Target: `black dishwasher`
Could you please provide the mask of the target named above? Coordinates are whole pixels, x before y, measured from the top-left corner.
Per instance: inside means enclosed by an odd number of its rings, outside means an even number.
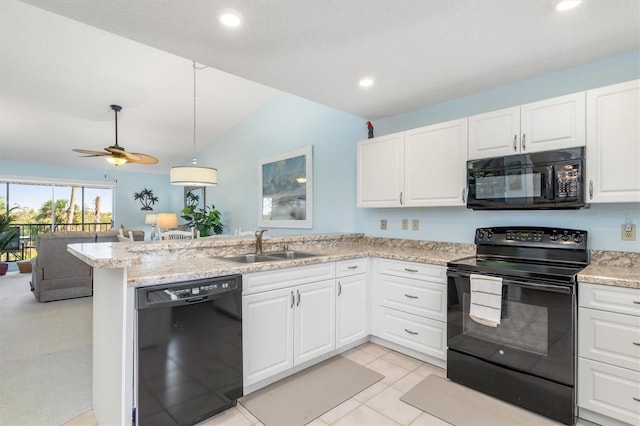
[[[234,275],[169,284],[141,287],[136,290],[137,320],[136,358],[135,363],[137,386],[136,425],[192,425],[235,405],[237,399],[243,395],[242,366],[242,275]]]

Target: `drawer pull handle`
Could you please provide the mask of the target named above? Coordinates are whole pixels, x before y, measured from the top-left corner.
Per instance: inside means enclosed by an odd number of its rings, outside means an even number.
[[[358,268],[358,266],[356,265],[352,265],[354,266],[350,266],[346,269],[353,270]]]
[[[342,292],[342,286],[340,282],[338,282],[338,296],[340,296]]]
[[[296,290],[297,296],[297,301],[296,306],[299,306],[301,301],[301,296],[299,290]]]
[[[640,304],[640,301],[633,301],[634,304]]]
[[[407,272],[416,273],[419,271],[415,269],[404,268],[404,270]]]
[[[635,397],[631,397],[634,398],[632,399],[638,402],[640,402],[640,399]]]
[[[640,342],[633,342],[633,345],[640,346]]]
[[[408,295],[410,294],[405,294],[405,297],[412,299],[417,299],[418,297],[419,296]]]
[[[406,332],[413,335],[417,335],[419,334],[418,332],[414,332],[409,330],[405,328],[404,331],[405,329],[405,333]]]
[[[294,291],[292,289],[291,294],[291,303],[290,308],[293,308],[295,301]]]

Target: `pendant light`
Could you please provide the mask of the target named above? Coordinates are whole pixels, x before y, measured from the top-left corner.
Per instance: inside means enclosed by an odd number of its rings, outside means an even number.
[[[208,167],[203,167],[197,166],[196,153],[196,69],[196,64],[193,60],[193,95],[194,100],[193,107],[193,157],[191,166],[175,166],[170,169],[170,180],[171,184],[183,186],[210,186],[217,185],[217,169]]]

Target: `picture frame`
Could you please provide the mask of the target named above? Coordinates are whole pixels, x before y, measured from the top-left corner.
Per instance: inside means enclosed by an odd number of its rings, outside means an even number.
[[[197,208],[204,208],[206,205],[206,186],[185,186],[184,189],[184,207],[188,206],[187,194],[190,192],[198,197],[199,201],[196,205]]]
[[[308,146],[299,149],[259,160],[258,178],[259,176],[258,226],[262,227],[295,228],[313,228],[313,146]]]

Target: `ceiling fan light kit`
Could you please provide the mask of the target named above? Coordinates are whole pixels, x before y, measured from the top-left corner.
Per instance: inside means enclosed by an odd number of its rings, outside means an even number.
[[[196,153],[196,71],[197,69],[195,61],[193,61],[193,158],[191,166],[175,166],[170,169],[170,181],[172,185],[187,186],[212,186],[217,185],[217,169],[208,167],[203,167],[197,166]]]
[[[121,111],[122,107],[118,105],[110,105],[110,108],[114,111],[115,117],[115,144],[111,146],[104,148],[105,152],[81,149],[72,149],[72,151],[84,154],[88,154],[83,157],[105,157],[105,160],[111,164],[118,166],[127,163],[136,163],[148,165],[156,164],[158,163],[158,159],[150,155],[139,153],[134,153],[128,152],[118,144],[118,112]]]

